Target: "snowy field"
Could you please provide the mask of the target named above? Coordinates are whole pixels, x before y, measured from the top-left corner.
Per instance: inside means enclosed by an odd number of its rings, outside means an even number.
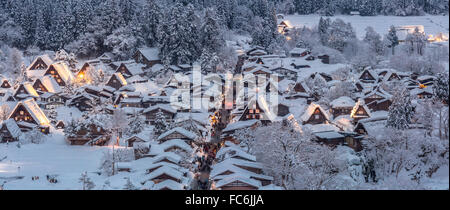
[[[0,162],[0,186],[4,181],[8,181],[4,186],[5,189],[78,189],[81,185],[77,183],[81,173],[86,172],[90,173],[98,171],[98,169],[103,152],[109,149],[108,147],[99,147],[71,146],[61,142],[56,141],[54,142],[48,142],[40,145],[32,144],[22,145],[20,149],[16,147],[16,143],[6,144],[0,144],[0,159],[7,157]],[[46,178],[47,175],[56,175],[59,183],[53,184],[49,183]],[[39,181],[32,181],[32,176],[39,176]],[[14,180],[19,177],[23,179]]]
[[[357,37],[362,39],[365,35],[365,28],[369,26],[373,27],[375,31],[381,35],[383,35],[387,33],[390,26],[392,25],[396,26],[415,25],[423,25],[426,34],[436,35],[441,32],[448,36],[449,34],[449,16],[433,16],[429,15],[423,16],[409,16],[405,17],[395,16],[349,16],[337,15],[329,18],[333,20],[339,18],[346,22],[350,22],[353,27],[355,28]],[[294,27],[313,27],[318,25],[321,16],[315,15],[291,15],[285,17],[285,20],[289,20]]]

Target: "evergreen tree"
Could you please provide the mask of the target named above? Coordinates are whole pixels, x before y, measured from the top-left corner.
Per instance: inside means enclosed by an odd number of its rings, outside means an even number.
[[[449,103],[449,78],[448,74],[444,73],[437,75],[437,80],[435,85],[433,85],[433,89],[434,97],[442,101],[446,104],[448,105]]]
[[[411,104],[411,99],[409,91],[405,88],[396,91],[393,97],[392,105],[390,106],[389,111],[388,118],[386,126],[387,127],[393,128],[399,130],[403,130],[408,129],[411,122],[411,120],[414,114],[413,112],[414,110],[413,106]]]
[[[218,52],[221,47],[225,45],[225,42],[222,36],[222,34],[216,18],[217,15],[214,9],[207,9],[205,14],[204,21],[200,29],[200,41],[202,45],[203,49],[211,53],[216,52]]]
[[[348,45],[349,42],[351,42],[355,41],[356,37],[356,35],[350,23],[345,23],[343,20],[339,19],[334,20],[327,30],[328,34],[327,46],[342,52],[344,48]]]
[[[377,14],[377,2],[373,0],[361,0],[361,2],[359,6],[359,11],[361,16],[373,16]]]
[[[322,45],[326,46],[328,41],[328,29],[331,23],[331,20],[328,18],[324,19],[322,16],[319,21],[318,30],[319,35]]]
[[[382,53],[383,49],[382,41],[381,40],[381,36],[370,26],[365,29],[366,30],[366,34],[363,40],[364,41],[370,45],[371,51],[372,51],[379,55]]]
[[[154,131],[154,136],[157,137],[163,133],[167,131],[168,131],[169,127],[164,116],[163,112],[159,109],[157,113],[156,114],[156,118],[153,133]]]
[[[147,45],[152,46],[156,46],[159,41],[158,36],[158,27],[162,22],[163,15],[160,8],[156,3],[154,0],[147,0],[145,5],[144,6],[142,22],[142,27],[143,37]]]
[[[135,135],[140,133],[144,130],[145,126],[145,123],[141,116],[136,113],[132,116],[132,117],[129,122],[129,126],[126,132],[128,136],[130,136]]]
[[[161,56],[165,64],[184,64],[194,62],[200,55],[198,41],[197,27],[195,24],[196,20],[196,16],[193,9],[193,5],[189,4],[185,6],[181,3],[177,3],[171,10],[167,21],[160,23],[160,29],[161,31],[159,35],[160,39]]]
[[[397,37],[395,26],[392,25],[389,30],[388,34],[386,35],[386,39],[389,41],[388,46],[388,47],[392,49],[392,55],[396,54],[395,53],[395,47],[400,44],[399,43],[398,36]]]

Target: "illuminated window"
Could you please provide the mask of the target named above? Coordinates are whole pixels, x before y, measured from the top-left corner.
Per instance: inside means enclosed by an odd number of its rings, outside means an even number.
[[[250,108],[249,113],[253,114],[253,110],[251,109]]]
[[[23,115],[24,113],[24,111],[20,111],[20,115]]]
[[[320,119],[320,115],[314,115],[316,120],[319,120]]]
[[[255,113],[259,114],[261,112],[259,111],[261,110],[257,109],[256,108]]]
[[[359,110],[358,113],[359,115],[363,115],[364,113],[364,111],[363,110]]]

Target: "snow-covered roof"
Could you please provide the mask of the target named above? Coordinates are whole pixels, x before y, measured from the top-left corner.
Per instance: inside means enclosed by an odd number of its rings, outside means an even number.
[[[256,161],[256,157],[243,151],[241,150],[243,149],[236,147],[238,146],[227,146],[229,147],[224,147],[219,150],[216,155],[217,157],[221,157],[223,159],[233,157],[237,158],[238,157],[251,161]]]
[[[355,103],[351,98],[346,96],[342,96],[332,101],[330,104],[332,107],[333,108],[349,108],[354,107]]]
[[[334,139],[343,138],[345,137],[341,134],[337,132],[333,131],[326,131],[324,132],[318,132],[314,133],[315,136],[322,139]]]
[[[176,113],[178,112],[174,109],[168,104],[157,104],[155,105],[150,107],[144,110],[143,113],[145,113],[160,109],[171,113]]]
[[[276,116],[271,110],[270,104],[268,104],[267,100],[261,95],[256,98],[254,97],[249,101],[246,109],[252,109],[256,107],[256,103],[258,105],[261,110],[262,108],[263,114],[263,120],[268,120],[272,121],[275,120]]]
[[[129,71],[132,75],[129,76],[144,74],[142,73],[144,73],[142,69],[144,68],[144,65],[142,64],[131,62],[133,63],[123,63],[124,66],[125,64],[125,66]]]
[[[39,95],[35,89],[33,88],[32,84],[28,82],[23,82],[25,83],[21,84],[27,93],[31,96],[35,97],[39,97]],[[14,95],[18,94],[18,90],[20,89],[20,85],[19,88],[16,90]]]
[[[61,88],[53,77],[48,75],[49,76],[45,76],[40,79],[39,79],[44,86],[48,91],[48,92],[53,93],[58,93],[62,92],[62,88]]]
[[[323,110],[323,109],[320,105],[313,103],[311,103],[305,111],[303,115],[301,116],[301,120],[304,122],[308,121],[310,118],[314,113],[316,109],[319,109],[328,121],[330,119],[328,113]]]
[[[166,137],[176,132],[184,136],[189,139],[194,140],[198,137],[196,134],[181,127],[176,127],[162,134],[158,137],[158,141],[165,138]]]
[[[181,160],[183,158],[175,153],[171,152],[163,152],[152,158],[150,159],[151,163],[157,163],[165,159],[166,159],[174,163],[179,163]]]
[[[360,107],[362,107],[370,117],[371,115],[370,109],[365,105],[365,104],[363,100],[358,100],[358,101],[353,108],[350,116],[354,117],[358,117],[357,112]]]
[[[255,119],[254,120],[242,121],[238,121],[227,125],[227,127],[221,132],[228,132],[236,130],[242,129],[253,126],[254,125],[260,121]]]
[[[147,177],[151,180],[161,175],[165,174],[174,178],[180,180],[183,178],[183,173],[179,171],[174,168],[166,166],[161,166],[163,167],[160,167],[149,174],[148,175]]]
[[[305,129],[309,130],[313,133],[329,131],[340,131],[340,129],[334,125],[330,124],[318,124],[314,125],[308,124],[303,126]]]
[[[122,86],[126,86],[128,84],[126,80],[120,72],[116,72],[118,73],[114,73],[113,76],[120,82]]]
[[[193,150],[191,146],[187,144],[184,140],[178,139],[173,139],[166,141],[160,144],[160,145],[164,151],[172,147],[176,147],[185,150],[187,152],[192,152],[192,150]]]
[[[60,62],[50,65],[54,67],[54,68],[60,76],[63,81],[67,83],[68,82],[72,81],[75,78],[73,74],[70,70],[68,66],[65,62]]]
[[[433,90],[432,87],[427,86],[426,88],[416,88],[411,90],[410,93],[411,95],[426,94],[433,94]]]
[[[55,62],[52,60],[48,54],[43,54],[45,55],[38,56],[34,59],[32,63],[28,66],[26,70],[29,71],[32,66],[39,60],[37,59],[41,59],[47,66],[47,67],[51,65],[51,64]]]
[[[216,182],[215,186],[218,188],[220,188],[224,186],[233,182],[237,181],[248,184],[249,185],[258,188],[262,186],[260,181],[253,179],[241,176],[238,174],[233,174],[229,175],[217,182]]]
[[[375,112],[371,112],[370,116],[372,117],[364,119],[359,120],[360,123],[371,122],[376,121],[380,121],[387,120],[388,116],[388,112],[386,111],[377,111]]]
[[[159,190],[167,188],[167,189],[174,190],[183,190],[185,186],[185,185],[175,181],[168,179],[154,185],[153,184],[152,190]]]
[[[145,58],[150,61],[159,61],[160,59],[159,55],[160,51],[159,48],[141,48],[139,49],[138,49]]]
[[[50,121],[49,120],[44,113],[39,107],[35,100],[31,98],[26,100],[18,102],[16,106],[13,110],[8,118],[12,118],[12,116],[17,109],[21,106],[22,106],[27,110],[38,125],[50,125]]]
[[[12,136],[14,138],[18,138],[22,133],[22,132],[18,126],[15,120],[11,119],[6,119],[8,120],[3,121],[3,123],[6,127]]]
[[[143,83],[148,81],[148,78],[145,78],[139,75],[135,75],[127,79],[127,82],[132,83]]]
[[[309,50],[305,48],[294,48],[288,53],[293,54],[301,54]]]
[[[342,130],[348,132],[353,132],[354,128],[353,119],[348,115],[342,115],[337,117],[333,120],[333,124],[334,124],[340,128]]]

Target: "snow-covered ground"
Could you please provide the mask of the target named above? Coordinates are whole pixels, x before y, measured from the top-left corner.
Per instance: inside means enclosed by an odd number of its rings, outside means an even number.
[[[0,159],[7,157],[0,162],[0,186],[6,180],[10,180],[4,185],[4,189],[79,189],[81,185],[78,183],[78,179],[81,175],[81,173],[86,172],[90,173],[99,171],[100,161],[104,151],[108,151],[109,147],[71,146],[64,143],[65,140],[57,137],[43,144],[30,144],[22,145],[21,148],[16,147],[16,143],[4,144],[0,144]],[[53,184],[49,183],[46,178],[47,175],[56,175],[59,183]],[[32,181],[32,176],[39,176],[39,181]],[[12,181],[10,179],[16,177],[22,177],[24,178]]]
[[[365,28],[369,26],[373,27],[376,32],[382,35],[387,33],[391,25],[397,26],[416,25],[423,25],[426,34],[435,35],[439,33],[444,33],[448,38],[449,32],[449,16],[433,16],[429,15],[423,16],[409,16],[405,17],[397,16],[351,16],[337,15],[329,18],[333,20],[339,18],[346,22],[350,22],[353,27],[355,28],[357,37],[362,39],[365,35]],[[315,15],[290,15],[285,17],[285,20],[289,20],[294,27],[313,27],[318,25],[321,16]]]

